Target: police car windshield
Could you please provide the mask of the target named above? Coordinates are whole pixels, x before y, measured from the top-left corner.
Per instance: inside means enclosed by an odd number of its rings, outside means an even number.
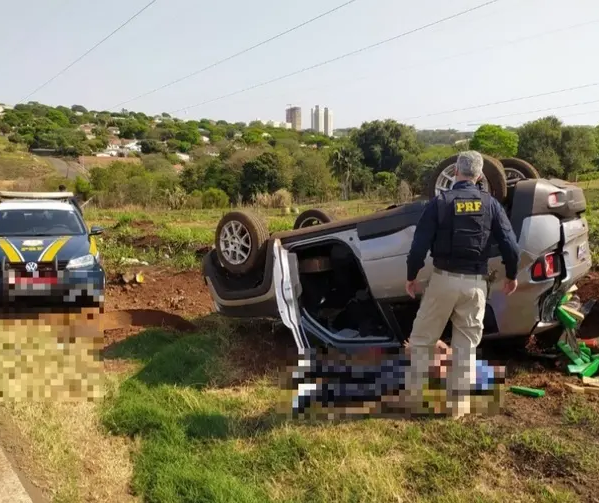
[[[0,236],[60,236],[81,235],[86,233],[86,229],[74,211],[35,209],[12,209],[0,211]]]

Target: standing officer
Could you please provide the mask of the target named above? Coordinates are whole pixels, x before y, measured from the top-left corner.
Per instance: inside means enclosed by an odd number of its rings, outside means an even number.
[[[80,214],[83,215],[81,206],[79,204],[77,197],[73,197],[69,198],[70,201]],[[59,185],[58,189],[60,192],[64,192],[68,191],[65,189],[67,189],[65,185],[61,184],[62,185]]]
[[[505,265],[506,277],[503,292],[510,296],[517,288],[516,276],[519,258],[519,250],[514,232],[503,208],[488,192],[481,191],[476,184],[482,178],[483,158],[476,150],[459,154],[456,164],[456,181],[451,190],[444,192],[429,202],[417,226],[407,262],[406,292],[415,299],[417,273],[422,268],[429,248],[433,259],[434,271],[422,299],[410,338],[411,356],[410,395],[419,410],[422,406],[422,394],[427,372],[434,355],[434,347],[450,318],[453,324],[452,339],[452,363],[448,378],[448,408],[453,415],[461,416],[470,412],[469,394],[474,383],[476,368],[476,348],[482,339],[483,325],[487,294],[488,260],[492,236],[497,243]]]

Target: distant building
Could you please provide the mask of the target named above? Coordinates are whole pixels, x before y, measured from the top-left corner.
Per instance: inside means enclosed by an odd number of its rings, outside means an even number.
[[[311,128],[314,132],[323,134],[325,130],[324,117],[324,110],[317,104],[311,111]]]
[[[330,137],[334,136],[333,135],[334,130],[333,125],[333,112],[327,107],[325,107],[324,112],[324,134]]]
[[[4,115],[5,112],[9,110],[12,110],[13,108],[14,107],[3,104],[0,104],[0,116]]]
[[[291,128],[298,131],[302,129],[302,125],[301,108],[299,107],[290,107],[286,109],[286,123],[291,123]]]
[[[262,120],[258,118],[253,122],[257,122],[261,124],[269,127],[276,128],[291,129],[293,125],[289,122],[283,122],[268,120],[269,121]]]

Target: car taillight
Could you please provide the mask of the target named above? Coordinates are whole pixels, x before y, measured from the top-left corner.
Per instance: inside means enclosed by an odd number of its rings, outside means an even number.
[[[549,208],[555,208],[564,205],[566,201],[566,196],[564,192],[554,192],[554,193],[549,194],[547,203]]]
[[[537,259],[531,269],[531,276],[534,281],[538,281],[556,277],[560,274],[561,270],[559,257],[555,252],[551,252]]]

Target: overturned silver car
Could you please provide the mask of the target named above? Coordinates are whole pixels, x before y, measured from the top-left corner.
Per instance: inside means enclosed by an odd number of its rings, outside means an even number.
[[[216,247],[204,257],[203,273],[218,312],[230,317],[278,317],[292,331],[299,349],[322,343],[343,349],[369,346],[390,347],[402,345],[408,337],[419,304],[405,293],[406,261],[416,225],[427,201],[423,200],[392,207],[366,216],[334,221],[320,210],[309,210],[298,216],[294,230],[269,234],[266,225],[259,217],[248,212],[230,212],[221,219],[216,230]],[[503,203],[514,229],[521,251],[517,291],[507,298],[501,291],[504,269],[497,246],[489,262],[489,291],[484,322],[484,338],[505,338],[542,333],[559,325],[554,309],[561,298],[591,267],[587,222],[584,216],[586,201],[582,189],[565,181],[540,179],[534,172],[518,172],[516,162],[510,173],[502,172],[504,182],[489,188],[490,192]],[[451,174],[451,162],[444,162],[439,166],[430,195],[452,187],[445,181]],[[496,172],[504,167],[496,160],[486,159],[484,173],[487,180],[499,179]],[[425,286],[432,271],[432,260],[429,256],[418,278]]]

